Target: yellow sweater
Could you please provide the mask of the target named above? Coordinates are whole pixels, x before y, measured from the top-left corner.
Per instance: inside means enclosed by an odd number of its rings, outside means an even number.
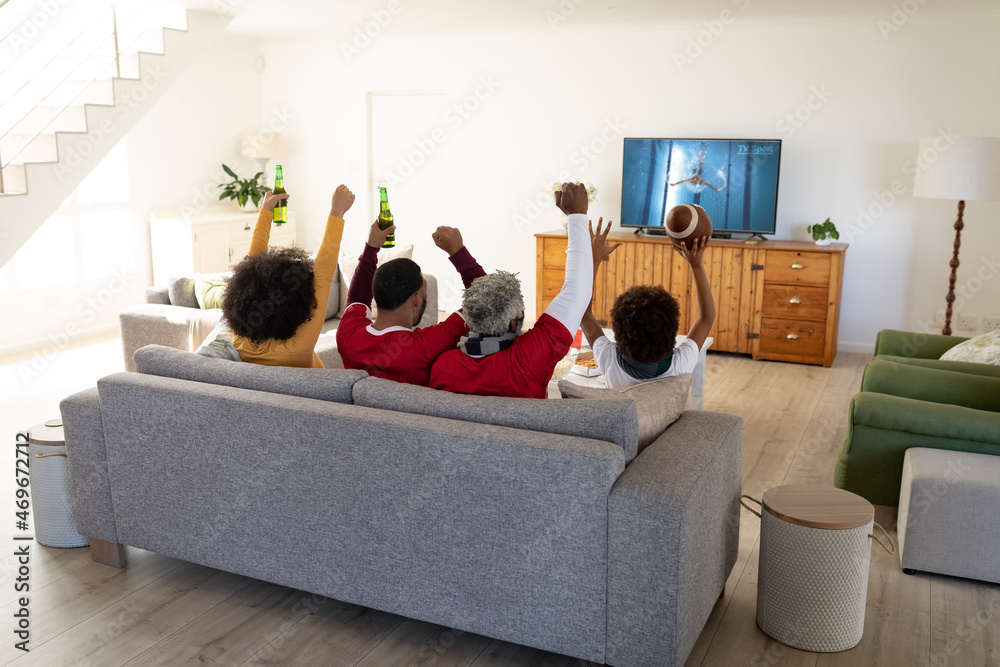
[[[285,340],[268,340],[259,345],[234,333],[234,344],[243,361],[265,365],[322,368],[323,364],[314,350],[323,325],[332,282],[336,269],[344,224],[344,219],[329,215],[323,239],[314,262],[314,278],[316,305],[307,321],[300,325],[292,338]],[[261,208],[247,256],[267,251],[273,213]]]

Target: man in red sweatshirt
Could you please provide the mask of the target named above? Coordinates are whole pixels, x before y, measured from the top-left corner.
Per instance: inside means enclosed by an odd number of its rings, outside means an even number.
[[[426,328],[416,328],[426,307],[426,282],[417,263],[405,258],[394,259],[378,267],[377,254],[388,235],[394,232],[394,225],[382,230],[375,222],[348,290],[348,305],[336,334],[338,349],[346,369],[361,369],[373,376],[424,386],[428,385],[431,365],[441,353],[456,347],[460,338],[469,332],[461,311],[454,313],[441,323]],[[486,273],[465,247],[461,234],[457,228],[441,226],[432,235],[435,244],[449,254],[450,261],[459,272],[466,287]],[[378,309],[374,321],[370,307],[373,296]]]

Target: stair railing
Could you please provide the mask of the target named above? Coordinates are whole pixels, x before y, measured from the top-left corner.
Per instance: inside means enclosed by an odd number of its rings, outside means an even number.
[[[117,79],[120,78],[120,58],[121,52],[118,41],[118,28],[117,13],[112,2],[112,28],[110,34],[106,34],[89,53],[58,82],[53,86],[24,114],[14,123],[10,127],[4,134],[0,135],[0,140],[13,133],[17,126],[21,123],[55,92],[96,53],[111,39],[114,47],[114,56],[106,62],[109,65],[114,62]],[[7,166],[39,136],[94,83],[102,78],[103,67],[96,76],[92,77],[80,91],[65,103],[18,148],[10,155],[4,159],[0,156],[0,172]],[[83,33],[82,33],[68,43],[53,59],[64,53]],[[134,39],[125,47],[126,51],[141,38],[142,34],[140,30]],[[41,69],[43,70],[53,61],[51,60]],[[2,192],[2,180],[0,180],[0,192]]]

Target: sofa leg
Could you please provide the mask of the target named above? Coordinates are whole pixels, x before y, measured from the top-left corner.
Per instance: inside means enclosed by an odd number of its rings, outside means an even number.
[[[902,570],[904,574],[909,575],[915,575],[917,572],[917,570],[909,568],[903,568]]]
[[[124,568],[126,565],[126,556],[124,548],[122,544],[107,541],[96,538],[89,538],[90,545],[93,561],[99,563],[118,568]]]

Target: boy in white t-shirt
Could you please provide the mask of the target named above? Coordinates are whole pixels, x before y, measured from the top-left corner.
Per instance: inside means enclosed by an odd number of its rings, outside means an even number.
[[[676,299],[660,286],[634,285],[616,298],[610,316],[616,343],[608,340],[589,306],[580,325],[594,353],[594,358],[609,388],[623,388],[645,382],[692,372],[714,321],[716,313],[708,277],[702,262],[707,239],[703,238],[688,248],[682,243],[680,248],[674,247],[690,265],[695,285],[698,304],[698,316],[688,333],[685,341],[675,347],[680,312]],[[620,243],[609,247],[605,241],[611,223],[602,235],[600,223],[596,235],[591,229],[595,277],[600,262],[614,251]]]

